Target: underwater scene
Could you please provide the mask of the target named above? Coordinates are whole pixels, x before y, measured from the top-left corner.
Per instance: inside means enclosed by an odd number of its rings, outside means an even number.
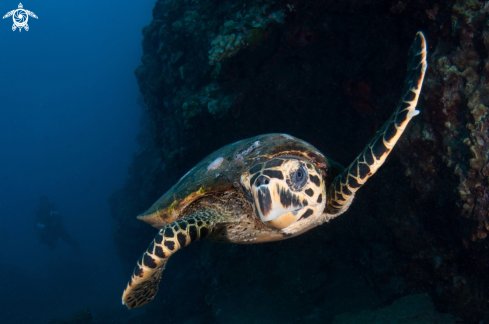
[[[489,32],[489,1],[465,0],[233,0],[141,0],[64,2],[56,1],[1,2],[0,53],[0,323],[79,324],[132,324],[155,323],[202,324],[269,324],[298,323],[325,324],[489,323]]]

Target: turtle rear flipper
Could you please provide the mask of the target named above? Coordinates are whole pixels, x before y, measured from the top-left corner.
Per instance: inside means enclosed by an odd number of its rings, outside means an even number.
[[[149,246],[146,252],[144,252],[138,261],[133,274],[122,296],[122,304],[123,302],[129,309],[142,306],[153,300],[158,290],[158,285],[167,262],[171,255],[172,255],[180,249],[199,239],[203,239],[212,232],[213,226],[212,218],[216,215],[211,211],[206,210],[191,215],[174,222],[163,227],[161,229]]]
[[[407,74],[404,85],[401,99],[395,111],[389,119],[352,164],[334,179],[329,191],[326,213],[337,216],[347,210],[352,201],[356,191],[378,170],[385,160],[402,134],[412,117],[416,116],[419,112],[416,108],[427,66],[427,51],[425,38],[422,32],[418,32],[408,54],[408,61]]]

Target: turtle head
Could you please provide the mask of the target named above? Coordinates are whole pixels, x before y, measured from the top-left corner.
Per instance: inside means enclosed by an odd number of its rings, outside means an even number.
[[[303,219],[321,215],[325,207],[326,199],[324,182],[319,171],[311,161],[297,156],[283,156],[274,158],[264,163],[260,163],[255,165],[242,175],[241,182],[244,190],[253,204],[255,215],[266,225],[272,228],[283,229]]]

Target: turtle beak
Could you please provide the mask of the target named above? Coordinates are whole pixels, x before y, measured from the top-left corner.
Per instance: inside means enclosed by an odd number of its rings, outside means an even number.
[[[291,220],[284,222],[289,224],[295,222],[297,213],[303,206],[301,197],[297,194],[290,191],[284,182],[277,179],[271,179],[262,175],[257,178],[252,188],[253,199],[255,206],[255,211],[257,215],[263,222],[267,222],[275,220],[287,214]]]

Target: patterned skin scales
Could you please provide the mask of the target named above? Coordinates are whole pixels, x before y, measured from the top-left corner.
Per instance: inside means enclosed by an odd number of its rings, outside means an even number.
[[[158,285],[167,262],[171,255],[192,242],[204,239],[220,242],[244,244],[267,242],[281,240],[299,235],[345,212],[351,204],[355,193],[381,166],[410,121],[419,111],[415,110],[427,66],[427,49],[424,35],[418,31],[409,52],[407,73],[401,99],[394,113],[351,165],[345,169],[326,157],[310,144],[286,134],[270,134],[258,136],[228,145],[209,155],[186,174],[146,212],[137,217],[160,230],[138,261],[133,274],[122,296],[122,303],[131,308],[142,306],[153,300],[158,290]]]
[[[416,108],[427,66],[427,50],[425,37],[422,32],[418,32],[408,54],[408,66],[407,73],[402,93],[404,93],[396,109],[389,119],[377,133],[364,150],[347,169],[343,172],[341,176],[334,179],[333,184],[329,187],[329,192],[328,210],[334,214],[340,214],[347,210],[353,199],[355,192],[378,170],[385,160],[402,134],[410,120],[420,112],[414,108]]]

